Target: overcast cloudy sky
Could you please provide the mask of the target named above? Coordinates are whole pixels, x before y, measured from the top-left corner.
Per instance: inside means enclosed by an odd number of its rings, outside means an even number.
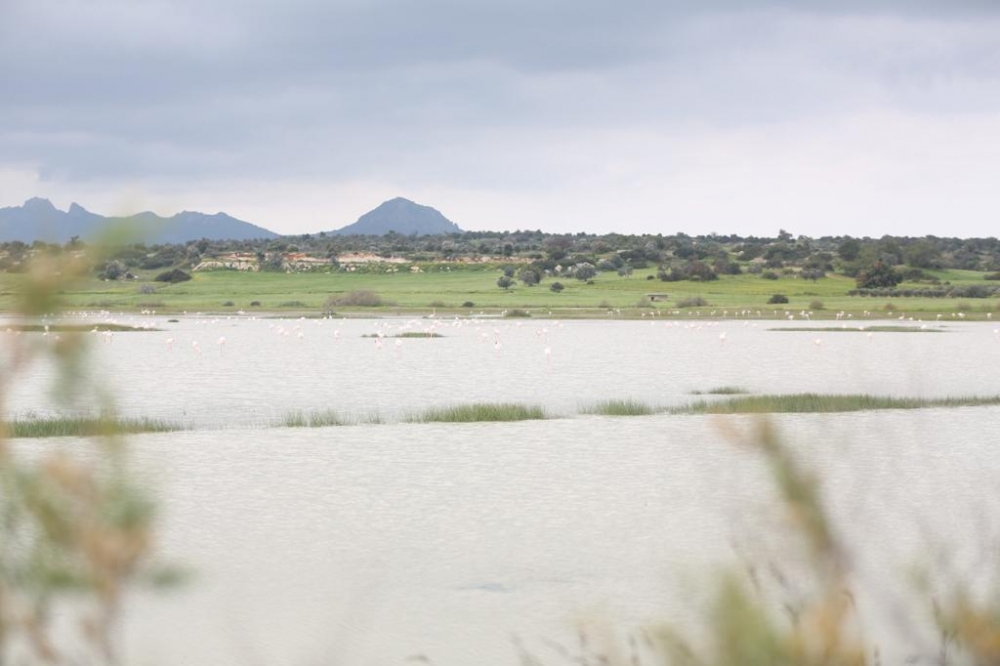
[[[64,209],[73,200],[98,213],[222,211],[286,234],[342,227],[385,200],[400,195],[437,208],[465,229],[541,229],[547,231],[776,234],[780,227],[796,234],[995,236],[1000,223],[1000,4],[993,0],[684,1],[505,0],[0,0],[0,208],[42,195]]]

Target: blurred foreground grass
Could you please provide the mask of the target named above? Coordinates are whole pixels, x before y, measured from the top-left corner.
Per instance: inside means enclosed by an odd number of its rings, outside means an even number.
[[[0,664],[97,664],[118,662],[113,633],[127,592],[133,585],[170,583],[174,573],[153,562],[155,506],[132,472],[121,429],[107,425],[117,423],[109,398],[89,382],[81,366],[86,350],[86,337],[74,329],[49,336],[5,336],[0,351]],[[105,416],[93,422],[92,438],[74,448],[49,446],[25,448],[10,441],[19,424],[6,421],[6,401],[30,367],[48,357],[54,360],[58,371],[52,389],[54,398],[63,406],[72,406],[75,399],[87,393],[99,396]],[[29,319],[60,312],[59,296],[87,270],[83,263],[38,257],[26,275],[16,305],[17,313]]]

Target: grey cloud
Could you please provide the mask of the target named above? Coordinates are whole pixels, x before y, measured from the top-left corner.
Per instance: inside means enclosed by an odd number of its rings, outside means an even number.
[[[989,2],[877,2],[760,3],[748,11],[745,3],[638,2],[616,7],[603,2],[339,2],[181,1],[140,3],[106,0],[71,5],[53,0],[16,3],[0,46],[0,89],[9,91],[0,107],[0,153],[6,160],[40,164],[55,178],[108,178],[133,174],[174,179],[220,176],[289,177],[306,174],[335,178],[351,175],[464,181],[548,182],[544,165],[529,165],[543,149],[528,144],[547,132],[575,131],[584,143],[590,131],[610,126],[682,131],[686,123],[732,125],[778,122],[885,105],[930,112],[998,109],[996,32],[1000,15]]]

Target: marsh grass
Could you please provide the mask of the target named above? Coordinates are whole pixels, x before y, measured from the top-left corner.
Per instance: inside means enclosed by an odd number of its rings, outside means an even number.
[[[660,410],[651,405],[632,399],[611,399],[598,402],[587,406],[582,409],[580,413],[593,415],[612,416],[643,416],[655,414]]]
[[[53,324],[49,325],[37,324],[9,324],[3,328],[12,332],[33,333],[45,332],[54,333],[84,333],[93,331],[104,332],[143,332],[156,331],[161,329],[137,327],[119,324],[98,324],[94,325],[74,324]]]
[[[391,335],[367,334],[362,334],[361,338],[379,338],[377,337],[392,338],[419,339],[430,338],[439,338],[446,337],[438,333],[423,331],[409,331]]]
[[[291,412],[284,417],[281,427],[292,428],[308,427],[311,428],[345,425],[345,421],[339,417],[337,413],[332,410],[322,410],[308,413],[300,411]]]
[[[699,390],[694,390],[689,393],[692,395],[743,395],[751,393],[747,389],[736,386],[727,385],[714,388],[703,391]]]
[[[767,329],[768,331],[781,332],[833,332],[856,333],[878,332],[899,333],[942,333],[947,331],[941,328],[924,328],[912,326],[879,325],[881,326],[851,327],[801,327],[771,328]]]
[[[511,403],[475,403],[471,404],[427,409],[423,412],[406,420],[417,423],[440,422],[462,423],[473,422],[496,422],[534,420],[546,419],[546,415],[540,406]]]
[[[15,419],[6,423],[7,430],[13,438],[74,437],[113,436],[118,435],[177,431],[183,429],[180,425],[167,421],[145,417],[137,418],[64,417],[37,419]]]
[[[860,394],[828,394],[805,393],[801,394],[745,396],[718,401],[699,401],[686,406],[671,408],[670,414],[759,414],[782,413],[824,413],[883,410],[968,407],[1000,405],[1000,395],[979,397],[973,396],[946,398],[906,398]]]

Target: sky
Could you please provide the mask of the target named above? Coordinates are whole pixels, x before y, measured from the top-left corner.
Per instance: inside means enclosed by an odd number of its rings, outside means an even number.
[[[281,233],[309,233],[343,227],[384,201],[399,195],[434,207],[466,230],[539,229],[550,232],[776,235],[781,228],[797,235],[996,236],[1000,209],[1000,4],[993,0],[698,0],[494,0],[0,0],[0,208],[40,195],[65,210],[72,201],[105,215],[151,210],[166,216],[182,210],[221,211]]]

